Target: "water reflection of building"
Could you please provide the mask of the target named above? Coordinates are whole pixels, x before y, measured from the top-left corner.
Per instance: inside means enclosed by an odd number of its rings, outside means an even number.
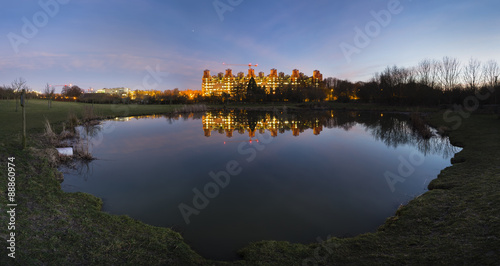
[[[329,129],[336,128],[349,131],[354,127],[361,124],[375,139],[380,140],[388,146],[396,148],[401,145],[409,145],[415,147],[424,154],[439,154],[443,156],[448,156],[459,151],[457,147],[452,146],[449,142],[447,138],[435,137],[428,139],[422,139],[417,132],[413,131],[408,122],[408,117],[402,114],[395,114],[387,115],[382,113],[370,112],[354,112],[348,111],[338,112],[334,111],[293,113],[280,112],[279,110],[269,113],[246,111],[211,111],[207,112],[202,116],[204,135],[210,137],[213,131],[217,131],[220,134],[224,134],[230,139],[236,132],[241,135],[246,134],[251,138],[255,137],[257,131],[261,133],[269,132],[273,138],[290,130],[292,135],[297,136],[311,128],[314,135],[319,135],[325,128]],[[351,133],[356,135],[356,130]]]
[[[313,135],[319,135],[323,128],[322,123],[317,119],[303,119],[278,117],[269,113],[263,114],[250,114],[244,111],[234,111],[226,112],[220,111],[218,112],[207,112],[202,118],[204,135],[209,138],[214,130],[220,134],[224,134],[229,138],[233,137],[234,131],[236,131],[240,134],[247,133],[250,138],[254,138],[257,131],[261,134],[264,134],[267,130],[272,137],[276,137],[278,133],[282,134],[288,131],[292,131],[293,136],[298,136],[307,129],[313,129]]]

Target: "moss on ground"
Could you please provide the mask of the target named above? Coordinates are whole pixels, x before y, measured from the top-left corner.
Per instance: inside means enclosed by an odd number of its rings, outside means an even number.
[[[18,114],[14,113],[13,101],[0,101],[0,159],[4,166],[0,171],[0,239],[6,244],[8,216],[5,210],[7,202],[6,157],[16,156],[16,180],[17,198],[16,217],[16,260],[9,259],[5,246],[0,254],[0,265],[79,265],[226,265],[270,265],[407,264],[467,264],[496,265],[500,259],[500,119],[495,115],[473,115],[469,118],[460,120],[458,128],[448,132],[451,142],[465,148],[453,158],[454,165],[443,170],[429,185],[429,191],[404,205],[374,233],[365,234],[350,238],[332,238],[324,242],[307,245],[276,241],[263,241],[250,244],[239,252],[243,260],[231,262],[216,262],[207,260],[198,255],[186,244],[178,233],[170,229],[150,226],[125,216],[110,215],[100,211],[102,203],[100,199],[84,193],[63,193],[57,180],[57,172],[48,160],[32,149],[20,150]],[[42,131],[43,117],[47,117],[55,126],[67,120],[67,115],[70,111],[81,117],[85,104],[55,102],[51,110],[46,109],[46,101],[31,101],[28,126],[31,137]],[[95,105],[95,109],[101,117],[115,115],[122,116],[172,112],[173,106],[157,106]],[[437,127],[455,128],[457,122],[445,123],[443,113],[435,113],[427,118],[431,124]],[[39,150],[45,148],[33,138],[28,143]],[[345,107],[353,110],[359,107]]]

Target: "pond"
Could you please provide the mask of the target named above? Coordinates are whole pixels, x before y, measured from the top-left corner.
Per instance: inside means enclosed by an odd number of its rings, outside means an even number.
[[[212,111],[199,114],[121,118],[102,122],[93,132],[89,145],[96,160],[75,170],[63,169],[65,178],[61,186],[65,192],[86,192],[103,199],[103,211],[113,214],[126,215],[152,225],[172,228],[182,234],[188,244],[202,256],[214,259],[237,259],[236,251],[253,241],[268,240],[281,240],[299,243],[311,243],[329,236],[346,237],[374,231],[403,204],[425,192],[429,183],[441,170],[450,165],[450,158],[461,149],[450,145],[448,139],[436,135],[428,139],[421,138],[411,128],[407,115],[375,112],[345,112],[323,111],[296,113],[284,109],[271,112],[233,111]]]

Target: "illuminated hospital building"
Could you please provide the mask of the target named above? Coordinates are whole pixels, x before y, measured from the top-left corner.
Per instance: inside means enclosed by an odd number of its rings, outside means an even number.
[[[221,72],[216,75],[211,76],[210,70],[204,70],[202,81],[202,96],[221,96],[224,92],[232,96],[236,94],[238,89],[246,91],[249,82],[253,77],[258,87],[266,87],[266,93],[273,95],[278,87],[292,86],[296,86],[300,84],[305,84],[308,86],[313,86],[318,87],[323,78],[323,77],[319,70],[314,70],[312,77],[305,76],[303,73],[296,69],[292,70],[292,75],[286,75],[282,72],[278,73],[276,69],[271,69],[270,74],[266,76],[264,72],[259,72],[257,76],[254,69],[249,68],[246,76],[242,71],[233,76],[232,69],[226,69],[225,74]]]

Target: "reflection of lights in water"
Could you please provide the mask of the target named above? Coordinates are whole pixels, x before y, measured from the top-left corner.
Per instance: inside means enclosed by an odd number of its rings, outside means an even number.
[[[232,138],[235,131],[240,134],[244,134],[247,130],[250,138],[246,140],[224,141],[223,144],[227,144],[231,142],[258,142],[255,135],[256,131],[263,135],[268,130],[272,137],[291,131],[293,136],[297,136],[309,129],[312,129],[312,133],[316,136],[320,135],[324,128],[341,128],[352,133],[356,133],[356,122],[365,125],[367,129],[374,138],[381,141],[388,146],[396,147],[400,145],[410,145],[416,148],[424,154],[439,154],[445,157],[456,152],[455,147],[450,144],[447,138],[441,139],[434,137],[428,140],[423,140],[412,132],[407,120],[403,117],[402,118],[384,115],[384,113],[379,113],[379,119],[374,117],[373,121],[354,121],[362,118],[359,112],[341,112],[335,113],[332,109],[322,114],[315,114],[309,117],[305,115],[298,117],[292,114],[283,116],[266,113],[265,115],[250,115],[245,111],[237,113],[210,112],[206,112],[203,118],[203,130],[206,137],[210,137],[212,131],[222,134],[226,133],[227,138]]]
[[[117,121],[124,122],[129,121],[134,117],[115,117],[114,120]]]
[[[224,141],[224,144],[231,143],[245,142],[249,142],[251,144],[253,141],[258,143],[260,141],[257,139],[252,140],[251,138],[248,140],[242,140],[228,141]]]

